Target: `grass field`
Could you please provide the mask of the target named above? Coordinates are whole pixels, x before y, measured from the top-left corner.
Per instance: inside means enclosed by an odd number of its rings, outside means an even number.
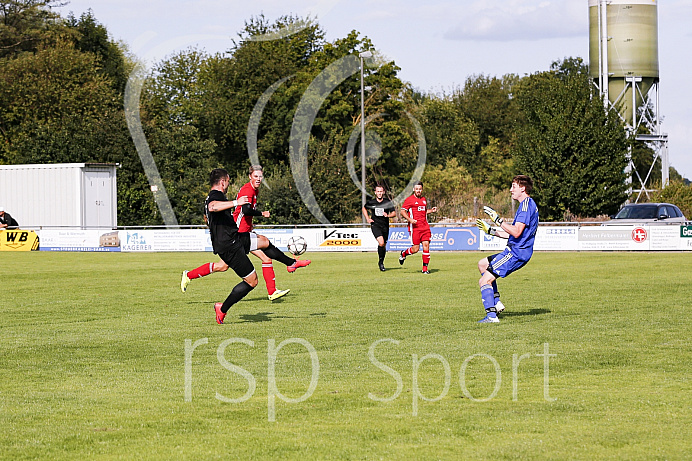
[[[192,281],[186,294],[179,292],[180,272],[214,259],[212,254],[0,253],[0,373],[0,456],[4,459],[666,459],[692,459],[692,322],[692,254],[675,253],[538,253],[526,267],[499,283],[506,310],[498,325],[476,324],[483,315],[475,266],[482,253],[432,253],[431,276],[420,275],[420,256],[410,257],[402,268],[390,252],[387,273],[378,272],[375,254],[308,254],[314,264],[291,275],[276,263],[278,287],[292,289],[280,302],[269,303],[263,282],[228,314],[225,325],[215,324],[212,304],[223,300],[238,279],[230,272]]]

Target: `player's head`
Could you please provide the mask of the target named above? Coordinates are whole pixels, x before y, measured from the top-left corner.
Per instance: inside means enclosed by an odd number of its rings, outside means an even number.
[[[413,192],[416,197],[419,198],[422,196],[423,187],[423,183],[420,181],[418,181],[414,186]]]
[[[249,176],[251,185],[254,189],[258,189],[263,179],[263,170],[262,166],[258,165],[251,165],[249,169]]]
[[[378,199],[382,199],[385,193],[385,189],[384,188],[381,184],[377,184],[375,187],[375,195]]]
[[[520,192],[522,188],[526,195],[530,196],[533,189],[533,182],[531,178],[527,176],[523,175],[518,175],[513,178],[512,185],[513,185],[512,190],[517,190],[517,192]]]
[[[221,168],[213,169],[210,175],[210,184],[212,187],[219,186],[223,187],[225,193],[226,192],[230,183],[230,178],[227,170]]]

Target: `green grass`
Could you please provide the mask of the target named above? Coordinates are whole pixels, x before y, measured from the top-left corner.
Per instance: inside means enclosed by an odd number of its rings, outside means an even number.
[[[29,252],[0,254],[0,428],[0,457],[7,459],[686,459],[692,458],[692,358],[690,310],[692,303],[692,256],[688,253],[538,253],[526,267],[499,283],[503,301],[509,307],[498,325],[477,325],[483,315],[475,266],[482,253],[432,253],[431,276],[420,275],[420,256],[409,257],[402,269],[390,252],[387,273],[378,272],[375,254],[309,254],[314,264],[291,275],[276,263],[278,287],[292,289],[288,296],[272,304],[267,299],[263,282],[228,314],[225,326],[215,324],[212,303],[223,300],[238,279],[230,272],[192,281],[186,294],[179,291],[180,272],[214,259],[212,254],[110,254]],[[299,337],[314,347],[320,362],[315,392],[300,404],[275,400],[275,422],[269,421],[268,341],[280,342]],[[274,376],[280,393],[295,400],[307,391],[312,375],[310,354],[301,344],[287,344],[277,355]],[[223,403],[215,395],[238,399],[248,392],[248,379],[220,365],[216,354],[224,340],[242,337],[255,345],[229,344],[224,358],[252,375],[257,386],[252,397],[241,403]],[[373,356],[400,375],[403,388],[396,399],[383,403],[367,397],[392,398],[397,390],[396,378],[373,363],[367,353],[375,341],[390,338],[399,342],[380,342]],[[207,338],[191,355],[192,401],[185,401],[186,340],[193,342]],[[450,389],[435,403],[419,399],[414,416],[415,389],[429,399],[441,395],[446,380],[441,358],[450,366]],[[549,402],[544,393],[544,343],[549,349]],[[487,402],[465,398],[459,374],[463,367],[465,388],[475,399],[489,398],[500,377],[499,392]],[[414,356],[429,358],[420,364],[414,386]],[[525,355],[514,377],[512,359]]]

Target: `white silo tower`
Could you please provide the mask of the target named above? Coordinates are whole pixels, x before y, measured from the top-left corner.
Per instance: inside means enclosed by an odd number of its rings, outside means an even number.
[[[667,134],[661,133],[659,105],[658,29],[657,0],[589,0],[590,49],[589,54],[590,73],[608,106],[617,108],[630,133],[636,140],[645,142],[656,153],[646,178],[641,178],[634,168],[630,151],[628,170],[630,183],[634,174],[642,188],[633,190],[639,193],[637,199],[644,193],[649,194],[645,187],[657,159],[662,158],[662,181],[664,188],[669,182],[669,170]],[[649,134],[636,134],[642,124],[648,128]]]

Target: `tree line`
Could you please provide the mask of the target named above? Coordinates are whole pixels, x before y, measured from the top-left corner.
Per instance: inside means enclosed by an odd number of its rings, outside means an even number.
[[[440,209],[439,218],[462,219],[476,215],[479,204],[489,204],[507,215],[512,214],[508,188],[514,174],[527,174],[536,180],[535,196],[543,220],[562,220],[570,216],[591,217],[613,214],[628,197],[624,171],[629,141],[617,113],[606,110],[588,75],[588,68],[579,57],[555,61],[549,70],[524,76],[470,75],[462,86],[441,94],[421,92],[399,78],[399,66],[381,57],[371,40],[355,31],[329,42],[318,22],[289,15],[271,21],[261,15],[248,19],[225,53],[209,54],[195,47],[180,51],[155,64],[146,74],[139,101],[139,120],[179,224],[203,224],[201,204],[208,191],[208,171],[224,166],[235,180],[236,189],[246,181],[251,152],[265,168],[266,187],[261,191],[260,201],[272,214],[267,224],[317,223],[304,203],[292,169],[298,147],[290,139],[302,138],[310,188],[323,214],[333,223],[360,221],[360,199],[360,70],[353,67],[360,52],[373,51],[364,68],[367,191],[382,182],[392,197],[404,193],[423,154],[425,194]],[[118,221],[120,225],[151,225],[163,223],[128,127],[124,104],[129,78],[140,64],[123,43],[115,43],[90,10],[78,17],[60,15],[61,3],[53,0],[0,1],[0,164],[87,162],[118,163]],[[650,163],[652,151],[641,145],[634,148],[635,165],[643,176]],[[674,194],[680,207],[692,206],[690,187],[681,184]],[[296,123],[298,108],[309,108],[310,127]],[[275,40],[253,40],[256,36],[275,33]],[[288,28],[298,31],[289,35],[278,33]],[[673,169],[672,179],[683,179]]]

